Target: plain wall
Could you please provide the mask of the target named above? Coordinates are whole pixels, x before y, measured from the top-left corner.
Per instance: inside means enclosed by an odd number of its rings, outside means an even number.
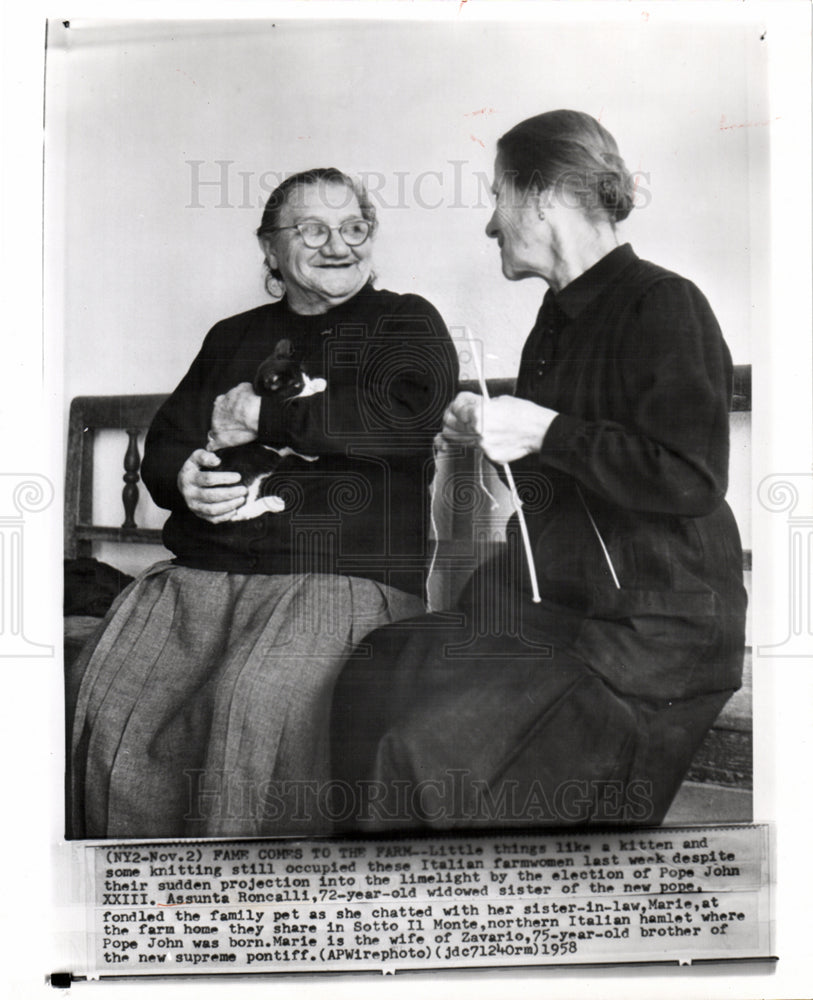
[[[435,303],[457,336],[465,325],[482,343],[488,376],[515,374],[520,351],[546,288],[541,279],[510,283],[501,276],[497,244],[485,237],[495,140],[517,121],[546,109],[570,107],[593,113],[613,132],[630,169],[639,173],[639,207],[618,232],[639,254],[694,279],[712,303],[736,362],[749,362],[751,340],[767,326],[767,158],[770,120],[759,26],[660,21],[637,10],[601,23],[248,22],[49,25],[46,109],[46,276],[53,351],[63,350],[64,412],[74,395],[170,391],[185,372],[207,330],[219,319],[268,301],[262,285],[262,258],[253,234],[269,191],[283,175],[312,166],[333,165],[366,178],[381,219],[375,259],[379,287],[418,292]],[[748,425],[733,440],[732,506],[748,536]],[[117,506],[121,480],[117,471],[109,491],[100,485],[101,503]],[[464,357],[463,376],[476,374]]]

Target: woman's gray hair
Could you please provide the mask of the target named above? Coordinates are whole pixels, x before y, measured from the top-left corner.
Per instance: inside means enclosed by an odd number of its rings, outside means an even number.
[[[271,236],[279,227],[281,213],[292,192],[308,186],[333,185],[343,185],[358,202],[363,218],[371,224],[370,237],[374,235],[377,226],[376,211],[363,184],[335,168],[334,167],[311,169],[288,176],[271,194],[265,206],[260,225],[256,231],[256,235],[260,240]],[[282,276],[278,270],[272,269],[266,257],[265,264],[265,286],[268,293],[272,298],[279,299],[284,296],[285,290]]]
[[[627,218],[634,206],[634,181],[619,153],[615,138],[595,119],[582,111],[558,110],[537,115],[516,125],[498,140],[497,146],[503,166],[520,190],[553,190],[573,194],[589,216],[605,218],[613,224]]]

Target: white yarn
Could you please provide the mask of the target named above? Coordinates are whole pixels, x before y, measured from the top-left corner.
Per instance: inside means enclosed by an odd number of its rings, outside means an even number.
[[[427,610],[431,613],[434,609],[432,605],[430,583],[435,567],[440,542],[438,526],[435,515],[435,503],[437,492],[437,483],[438,477],[437,458],[442,451],[435,443],[433,447],[434,473],[430,487],[430,523],[432,532],[434,536],[434,545],[431,559],[426,578],[425,589]]]
[[[479,448],[475,450],[476,462],[478,469],[478,479],[480,487],[487,496],[491,502],[490,508],[493,512],[499,508],[499,504],[495,496],[491,493],[486,485],[484,475],[484,454]]]

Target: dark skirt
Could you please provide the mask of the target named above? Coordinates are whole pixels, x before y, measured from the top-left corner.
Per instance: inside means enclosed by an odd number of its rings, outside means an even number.
[[[651,825],[661,822],[702,740],[734,689],[693,692],[691,696],[640,696],[618,688],[577,653],[585,619],[569,609],[551,604],[532,605],[505,592],[502,608],[474,611],[470,605],[454,613],[432,614],[377,630],[365,639],[358,654],[350,658],[336,684],[331,728],[335,811],[347,833],[393,829],[491,827],[555,827],[592,824]],[[659,664],[646,643],[637,662],[629,661],[631,688],[636,673],[658,677]],[[721,654],[719,649],[692,647],[693,628],[687,627],[686,662]],[[670,635],[668,654],[673,660],[681,635]]]
[[[423,603],[416,597],[364,578],[314,574],[271,576],[210,572],[164,563],[151,568],[124,592],[112,609],[101,632],[80,657],[74,668],[81,677],[73,726],[71,784],[73,836],[99,838],[313,834],[330,831],[326,810],[320,806],[329,776],[329,714],[334,681],[348,653],[371,629],[421,612]]]

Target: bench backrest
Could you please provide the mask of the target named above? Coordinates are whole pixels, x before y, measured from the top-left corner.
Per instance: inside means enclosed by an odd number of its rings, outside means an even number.
[[[139,493],[141,457],[139,441],[165,397],[165,393],[143,395],[85,396],[74,398],[70,408],[65,494],[64,529],[64,552],[66,558],[92,555],[94,542],[130,543],[160,545],[161,533],[158,528],[139,527],[134,519]],[[123,457],[122,524],[114,525],[97,523],[93,507],[94,481],[94,449],[97,432],[116,429],[127,433]],[[748,412],[751,408],[751,370],[749,365],[735,366],[732,412]],[[442,536],[453,544],[445,554],[454,561],[454,540],[466,541],[466,515],[462,513],[443,526]],[[513,393],[514,378],[497,378],[488,381],[489,393],[494,396]],[[477,383],[462,382],[460,389],[479,392]],[[451,583],[443,595],[445,601],[457,587]],[[750,569],[750,553],[746,559]]]

